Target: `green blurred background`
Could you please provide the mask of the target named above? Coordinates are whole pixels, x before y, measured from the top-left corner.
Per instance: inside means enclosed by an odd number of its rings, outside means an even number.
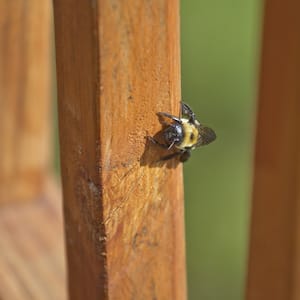
[[[181,1],[182,91],[183,100],[191,105],[201,122],[213,127],[217,134],[217,141],[210,145],[194,152],[191,159],[184,166],[188,277],[189,299],[219,300],[243,300],[246,269],[251,182],[251,163],[253,152],[255,98],[256,98],[261,16],[262,6],[258,0],[224,0],[220,1],[208,0]]]

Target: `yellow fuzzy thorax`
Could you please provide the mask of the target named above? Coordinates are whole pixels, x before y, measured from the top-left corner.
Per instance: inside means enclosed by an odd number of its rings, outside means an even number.
[[[180,119],[183,121],[182,126],[184,134],[184,138],[181,144],[176,146],[177,148],[181,149],[190,148],[194,148],[197,143],[198,139],[199,132],[197,128],[196,128],[194,124],[189,123],[189,120],[185,119]]]

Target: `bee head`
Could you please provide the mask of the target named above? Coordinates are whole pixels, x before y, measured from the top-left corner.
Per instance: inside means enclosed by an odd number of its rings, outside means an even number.
[[[210,128],[202,125],[198,127],[199,136],[198,137],[197,146],[207,145],[208,144],[212,142],[216,139],[216,133]]]

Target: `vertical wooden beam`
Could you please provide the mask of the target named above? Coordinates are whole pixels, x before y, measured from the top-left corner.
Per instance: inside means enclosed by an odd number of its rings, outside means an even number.
[[[64,204],[70,299],[185,299],[186,293],[182,177],[182,168],[174,160],[165,165],[157,161],[162,153],[155,147],[146,143],[145,135],[157,133],[161,128],[156,115],[157,111],[168,111],[178,115],[180,96],[179,20],[179,5],[177,0],[130,0],[126,1],[102,0],[88,1],[54,0],[59,110],[59,122],[64,200]]]
[[[265,12],[259,102],[258,108],[254,186],[252,212],[247,299],[252,300],[287,300],[300,298],[300,204],[300,140],[299,136],[300,126],[300,33],[300,20],[298,12],[300,11],[300,2],[296,0],[281,1],[277,0],[266,0]]]
[[[51,2],[47,0],[34,0],[30,1],[22,0],[1,0],[0,5],[0,115],[0,202],[16,199],[21,200],[36,198],[41,190],[43,181],[48,170],[49,163],[50,135],[50,64]]]

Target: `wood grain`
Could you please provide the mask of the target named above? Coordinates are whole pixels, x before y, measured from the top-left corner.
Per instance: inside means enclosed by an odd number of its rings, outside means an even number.
[[[0,300],[67,300],[64,250],[63,243],[63,231],[61,203],[62,203],[61,192],[55,180],[49,175],[45,183],[43,193],[36,201],[29,201],[25,203],[12,203],[2,204],[0,212],[0,282]]]
[[[156,162],[163,153],[156,147],[147,143],[145,137],[156,133],[162,128],[155,113],[164,110],[178,115],[180,96],[179,26],[179,9],[177,0],[142,1],[138,0],[121,1],[109,0],[86,1],[78,0],[75,6],[72,0],[54,0],[54,6],[58,85],[59,115],[64,204],[70,299],[186,299],[185,257],[183,211],[182,168],[174,161],[164,164]]]
[[[266,1],[265,12],[260,85],[260,90],[258,106],[256,149],[252,211],[252,224],[251,228],[248,278],[247,299],[252,300],[289,300],[300,299],[300,290],[299,286],[300,274],[300,185],[300,143],[299,135],[300,123],[300,104],[299,100],[300,90],[299,82],[300,78],[300,19],[298,13],[300,9],[300,2],[296,0],[281,1],[277,0]]]
[[[50,61],[51,5],[50,0],[33,0],[29,2],[25,0],[1,0],[0,5],[0,110],[0,137],[1,141],[0,152],[0,202],[16,200],[28,200],[38,196],[41,192],[43,183],[49,166],[50,141],[50,114],[51,110],[50,103]]]

